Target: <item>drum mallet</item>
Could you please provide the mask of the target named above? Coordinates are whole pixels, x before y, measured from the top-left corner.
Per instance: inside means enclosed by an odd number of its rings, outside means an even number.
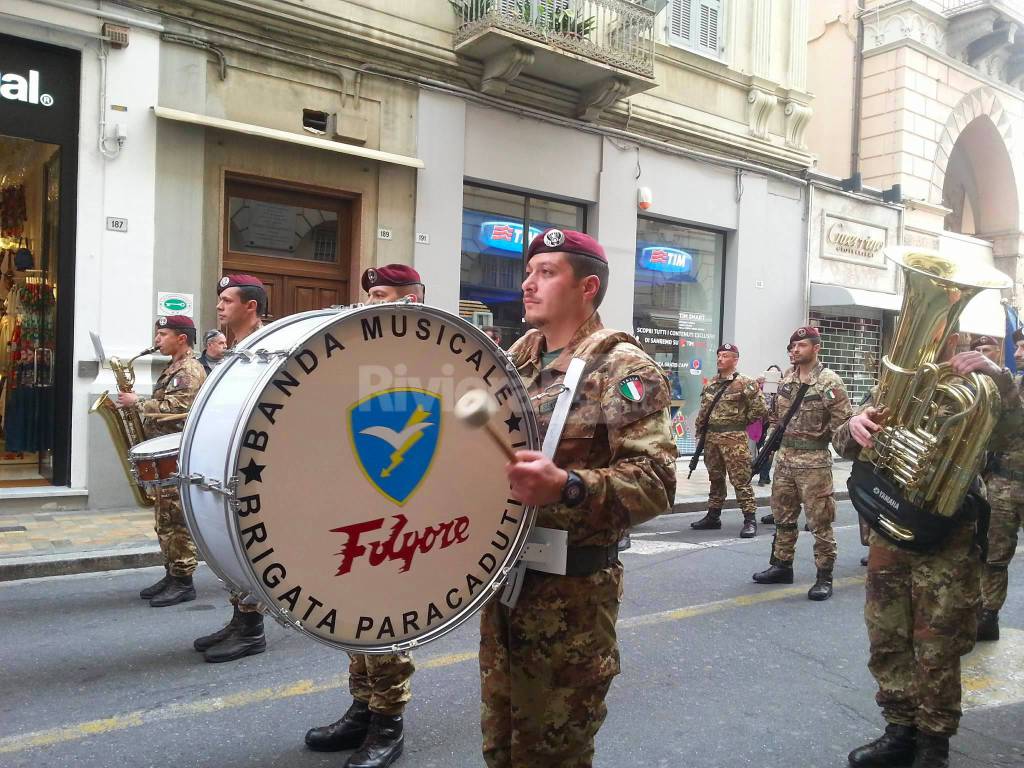
[[[454,411],[455,417],[468,426],[476,429],[483,428],[511,462],[516,462],[515,452],[509,447],[490,423],[491,418],[497,413],[497,405],[486,391],[481,389],[475,389],[467,392],[459,399],[455,406]]]

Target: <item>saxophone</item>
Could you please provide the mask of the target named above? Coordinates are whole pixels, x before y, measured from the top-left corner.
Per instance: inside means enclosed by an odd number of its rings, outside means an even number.
[[[982,290],[1010,288],[1013,282],[999,270],[948,254],[911,247],[886,248],[884,255],[902,269],[905,291],[889,354],[884,356],[875,405],[882,415],[873,448],[861,450],[848,484],[854,507],[876,531],[900,547],[926,549],[943,540],[982,466],[986,446],[1000,412],[1000,397],[992,378],[975,373],[962,377],[938,359],[966,304]]]
[[[108,392],[104,392],[95,402],[90,409],[90,413],[99,413],[105,420],[136,500],[140,506],[152,506],[156,501],[132,474],[129,456],[130,449],[146,439],[141,416],[137,408],[118,408]],[[141,357],[149,355],[157,351],[157,346],[145,350],[126,361],[111,356],[108,361],[115,378],[118,391],[122,393],[132,393],[135,381],[134,362]]]

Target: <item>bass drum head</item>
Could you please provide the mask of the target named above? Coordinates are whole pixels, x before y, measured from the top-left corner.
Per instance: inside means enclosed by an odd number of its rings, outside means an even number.
[[[182,437],[181,433],[172,433],[149,439],[139,443],[132,447],[129,452],[132,458],[152,458],[177,454],[180,448]]]
[[[382,653],[409,648],[437,638],[469,618],[494,592],[519,557],[534,511],[510,500],[503,452],[485,432],[456,421],[452,409],[462,393],[483,388],[498,410],[491,423],[512,448],[539,449],[538,429],[525,387],[505,356],[481,331],[454,315],[423,305],[387,304],[359,308],[320,326],[268,371],[243,411],[232,450],[230,471],[237,477],[235,531],[237,549],[273,614],[320,641],[351,651]],[[269,350],[274,341],[272,333],[264,339]]]

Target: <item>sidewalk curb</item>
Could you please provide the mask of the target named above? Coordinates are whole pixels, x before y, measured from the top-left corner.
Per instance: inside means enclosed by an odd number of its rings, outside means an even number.
[[[157,566],[163,564],[163,556],[158,546],[154,544],[149,546],[81,552],[5,558],[0,558],[0,582],[4,582],[45,577]],[[704,512],[707,508],[707,497],[694,498],[690,497],[674,503],[670,514]],[[738,509],[738,504],[734,498],[724,504],[724,509]],[[837,501],[849,500],[848,492],[836,492],[835,497]],[[759,507],[767,505],[770,497],[762,496],[756,499]]]
[[[96,572],[112,570],[141,568],[162,565],[164,556],[156,544],[150,546],[127,549],[115,549],[59,554],[4,558],[0,559],[0,582],[19,580],[52,576]]]
[[[690,498],[675,502],[669,514],[700,512],[705,512],[708,508],[706,496],[698,499]],[[834,492],[834,497],[836,501],[846,501],[850,499],[848,491]],[[724,504],[723,509],[739,509],[738,502],[734,499],[729,499]],[[770,501],[770,496],[760,496],[755,499],[759,507],[767,506]]]

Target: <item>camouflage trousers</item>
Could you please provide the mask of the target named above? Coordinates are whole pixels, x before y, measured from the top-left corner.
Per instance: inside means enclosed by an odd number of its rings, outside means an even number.
[[[606,716],[605,696],[620,667],[615,625],[622,593],[622,566],[615,566],[584,577],[554,576],[528,571],[516,607],[510,610],[493,599],[481,611],[480,671],[481,677],[483,756],[488,768],[591,768],[594,757],[594,739]]]
[[[353,698],[367,704],[371,711],[383,715],[393,716],[402,714],[406,704],[411,700],[411,679],[415,670],[415,666],[410,655],[406,653],[379,655],[349,653],[349,688]]]
[[[741,512],[746,516],[756,514],[756,504],[751,482],[751,459],[746,432],[741,431],[724,433],[708,433],[704,451],[704,458],[711,485],[708,506],[709,510],[722,510],[727,495],[726,474],[734,488]]]
[[[1015,553],[1018,539],[1018,532],[1024,522],[1024,484],[993,475],[987,481],[988,498],[992,508],[988,537],[988,561],[982,565],[981,588],[982,608],[999,611],[1005,602],[1008,588],[1008,567]]]
[[[837,548],[832,528],[835,517],[835,507],[832,472],[830,467],[801,468],[782,463],[776,466],[772,487],[771,505],[776,524],[776,529],[773,545],[773,562],[793,562],[798,534],[797,523],[802,503],[808,525],[814,537],[814,560],[817,568],[831,571],[836,558]]]
[[[960,657],[974,646],[977,624],[979,556],[974,541],[974,527],[962,525],[939,549],[929,553],[918,553],[896,547],[874,531],[870,532],[865,611],[870,647],[869,668],[879,687],[876,699],[888,723],[916,727],[929,733],[949,736],[956,733],[961,715],[961,680]]]
[[[155,529],[166,567],[172,576],[189,576],[196,570],[198,562],[197,550],[187,527],[178,491],[174,489],[163,489],[158,492],[154,507],[155,517]]]

